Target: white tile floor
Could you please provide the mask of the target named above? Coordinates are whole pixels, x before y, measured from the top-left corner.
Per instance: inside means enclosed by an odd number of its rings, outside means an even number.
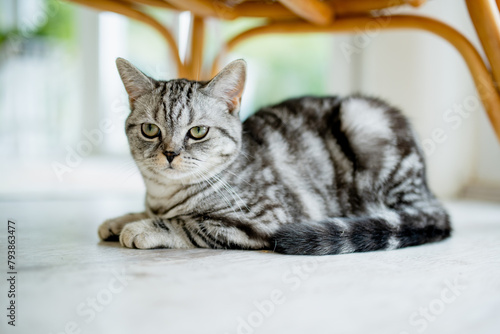
[[[104,333],[108,334],[147,333],[372,333],[500,333],[500,205],[474,202],[452,202],[447,205],[452,215],[455,231],[453,237],[445,242],[394,251],[319,257],[295,257],[262,252],[198,250],[158,250],[144,251],[121,248],[118,244],[98,242],[96,229],[103,219],[141,208],[142,199],[137,199],[77,201],[0,202],[0,217],[4,226],[0,229],[2,274],[1,285],[0,333]],[[6,260],[6,226],[8,217],[16,220],[18,228],[17,324],[15,328],[7,325]]]

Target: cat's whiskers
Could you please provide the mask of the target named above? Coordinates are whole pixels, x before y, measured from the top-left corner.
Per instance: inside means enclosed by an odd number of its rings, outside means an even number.
[[[197,170],[196,172],[195,170],[195,174],[200,177],[203,181],[208,183],[211,187],[211,188],[222,196],[230,208],[231,206],[231,204],[229,200],[224,194],[220,192],[220,190],[215,187],[215,185],[205,173],[201,170]]]
[[[243,203],[243,204],[247,211],[251,211],[243,200],[226,181],[222,179],[217,175],[213,175],[212,177],[217,181],[221,183],[225,190],[231,195],[241,214],[245,214],[244,213],[240,204],[238,203]],[[233,207],[231,205],[231,209],[234,211],[235,215],[236,213]],[[200,170],[203,171],[201,164],[200,166]],[[206,163],[210,166],[207,167],[211,167],[210,164]]]
[[[251,185],[248,181],[244,179],[240,176],[233,172],[232,172],[227,168],[222,172],[227,173],[232,175],[239,180],[247,184],[247,185]],[[197,160],[209,166],[207,167],[217,167],[217,164],[204,160],[196,159]],[[200,165],[198,164],[194,164],[198,167],[200,167]]]
[[[236,205],[238,205],[238,207],[241,213],[243,214],[243,211],[239,203],[239,202],[243,203],[243,205],[249,213],[250,210],[246,204],[240,196],[234,191],[233,187],[229,185],[226,181],[222,179],[217,176],[214,176],[216,179],[217,180],[222,183],[224,187],[231,195],[235,201]]]
[[[202,177],[203,180],[210,184],[211,188],[215,190],[217,193],[221,195],[226,203],[236,216],[239,220],[241,220],[240,216],[239,216],[231,203],[231,202],[224,194],[221,190],[215,187],[215,182],[211,181],[204,169],[199,166],[200,168],[194,172],[198,174],[198,175]],[[233,199],[238,206],[239,209],[242,214],[243,212],[237,201],[226,186],[224,182],[219,178],[215,176],[211,176],[221,183],[224,188],[229,192],[229,194],[233,196]]]
[[[136,161],[130,160],[132,161],[127,161],[123,163],[116,169],[116,173],[113,173],[114,178],[122,183],[139,174],[140,176],[140,172],[135,162]]]
[[[135,163],[131,162],[133,163],[121,165],[121,168],[118,169],[118,174],[122,173],[125,174],[126,174],[126,180],[136,175],[140,175],[140,171]]]
[[[237,204],[238,203],[238,199],[243,204],[247,211],[251,211],[250,210],[243,199],[235,192],[233,187],[227,183],[228,182],[224,180],[217,175],[212,176],[217,180],[222,183],[224,187],[233,197],[233,198]],[[229,173],[249,185],[252,185],[236,174],[227,169],[223,171],[225,172],[223,173]],[[203,161],[209,167],[215,167],[218,165],[209,162]],[[242,211],[242,207],[238,204],[240,211]]]
[[[240,151],[239,154],[243,156],[243,157],[247,159],[247,161],[250,161],[254,159],[254,157],[248,153],[244,152],[245,151]]]
[[[140,167],[149,168],[159,169],[157,168],[160,167],[158,164],[152,163],[141,161],[136,164]]]
[[[231,170],[226,169],[225,171],[224,169],[224,172],[232,175],[236,178],[250,186],[251,186],[251,182],[250,184],[247,180],[244,179],[240,176],[235,173],[230,171]]]

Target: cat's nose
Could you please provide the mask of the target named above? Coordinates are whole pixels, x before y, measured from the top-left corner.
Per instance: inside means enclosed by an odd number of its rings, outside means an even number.
[[[179,153],[170,151],[165,151],[163,154],[165,155],[169,163],[171,163],[174,159],[175,157],[179,155]]]

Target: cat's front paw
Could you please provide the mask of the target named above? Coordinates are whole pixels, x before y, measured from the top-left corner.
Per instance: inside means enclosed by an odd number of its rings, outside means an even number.
[[[100,239],[106,241],[118,241],[119,237],[119,235],[123,227],[123,223],[122,225],[118,220],[119,219],[110,219],[108,220],[107,220],[99,226],[98,230],[98,234]]]
[[[147,220],[128,224],[124,227],[120,234],[120,243],[124,246],[129,248],[148,249],[165,247],[165,236]]]
[[[116,218],[107,220],[99,226],[98,230],[98,234],[101,240],[108,241],[119,241],[119,236],[123,228],[126,224],[146,218],[146,215],[143,213],[132,213]]]

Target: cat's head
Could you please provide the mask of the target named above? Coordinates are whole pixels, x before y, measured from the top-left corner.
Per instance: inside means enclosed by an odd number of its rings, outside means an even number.
[[[129,96],[131,112],[126,121],[126,131],[132,155],[144,175],[184,183],[194,183],[216,174],[225,169],[238,155],[241,145],[241,122],[239,118],[239,108],[245,81],[246,63],[242,60],[236,60],[228,65],[211,80],[207,82],[192,81],[181,79],[166,81],[159,81],[147,76],[125,59],[118,58],[116,62],[119,73]]]

